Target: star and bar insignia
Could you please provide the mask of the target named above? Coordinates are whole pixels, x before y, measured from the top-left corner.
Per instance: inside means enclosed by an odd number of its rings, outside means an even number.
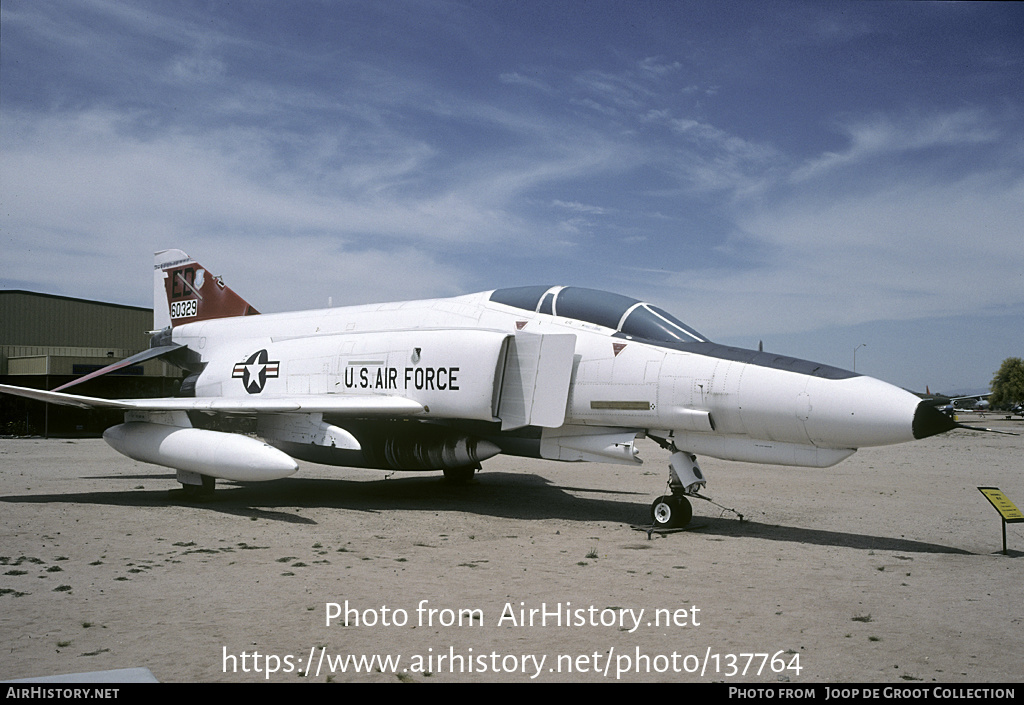
[[[280,361],[270,361],[268,352],[265,348],[251,355],[246,361],[236,363],[233,369],[232,378],[241,378],[246,391],[250,394],[259,394],[265,386],[268,379],[279,377]]]

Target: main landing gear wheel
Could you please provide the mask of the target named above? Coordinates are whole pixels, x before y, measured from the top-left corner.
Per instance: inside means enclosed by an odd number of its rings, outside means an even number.
[[[216,478],[202,474],[201,478],[202,484],[198,485],[183,483],[181,489],[184,497],[189,500],[200,501],[211,498],[214,493]]]
[[[666,495],[660,497],[652,503],[651,512],[652,523],[656,528],[665,529],[673,529],[682,528],[689,524],[692,518],[692,506],[686,497],[679,495]]]
[[[479,466],[463,466],[455,468],[444,468],[443,471],[445,481],[450,484],[459,485],[464,485],[471,482]]]

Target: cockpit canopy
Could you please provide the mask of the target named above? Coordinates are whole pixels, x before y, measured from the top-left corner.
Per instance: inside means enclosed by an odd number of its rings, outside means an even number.
[[[720,359],[828,379],[845,379],[858,376],[857,373],[830,366],[786,356],[718,344],[712,342],[662,309],[626,296],[599,290],[576,287],[548,286],[529,286],[494,290],[490,296],[490,301],[529,311],[566,317],[595,324],[615,331],[614,337],[636,339],[673,349]]]
[[[494,290],[490,297],[491,301],[530,311],[566,317],[588,322],[614,330],[628,337],[664,343],[694,343],[707,342],[706,338],[665,311],[657,307],[626,296],[599,290],[577,287],[545,286],[529,286]]]

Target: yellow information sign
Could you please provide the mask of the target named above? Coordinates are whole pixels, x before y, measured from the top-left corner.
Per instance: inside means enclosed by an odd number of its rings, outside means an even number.
[[[1011,523],[1024,522],[1024,513],[1013,504],[1000,489],[993,487],[977,487],[1000,514],[1005,522]]]

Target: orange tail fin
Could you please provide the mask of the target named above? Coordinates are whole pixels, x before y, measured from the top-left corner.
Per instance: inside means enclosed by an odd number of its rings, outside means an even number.
[[[214,276],[182,250],[170,249],[155,253],[154,268],[154,330],[210,319],[258,314],[259,312],[226,285],[220,277]]]

